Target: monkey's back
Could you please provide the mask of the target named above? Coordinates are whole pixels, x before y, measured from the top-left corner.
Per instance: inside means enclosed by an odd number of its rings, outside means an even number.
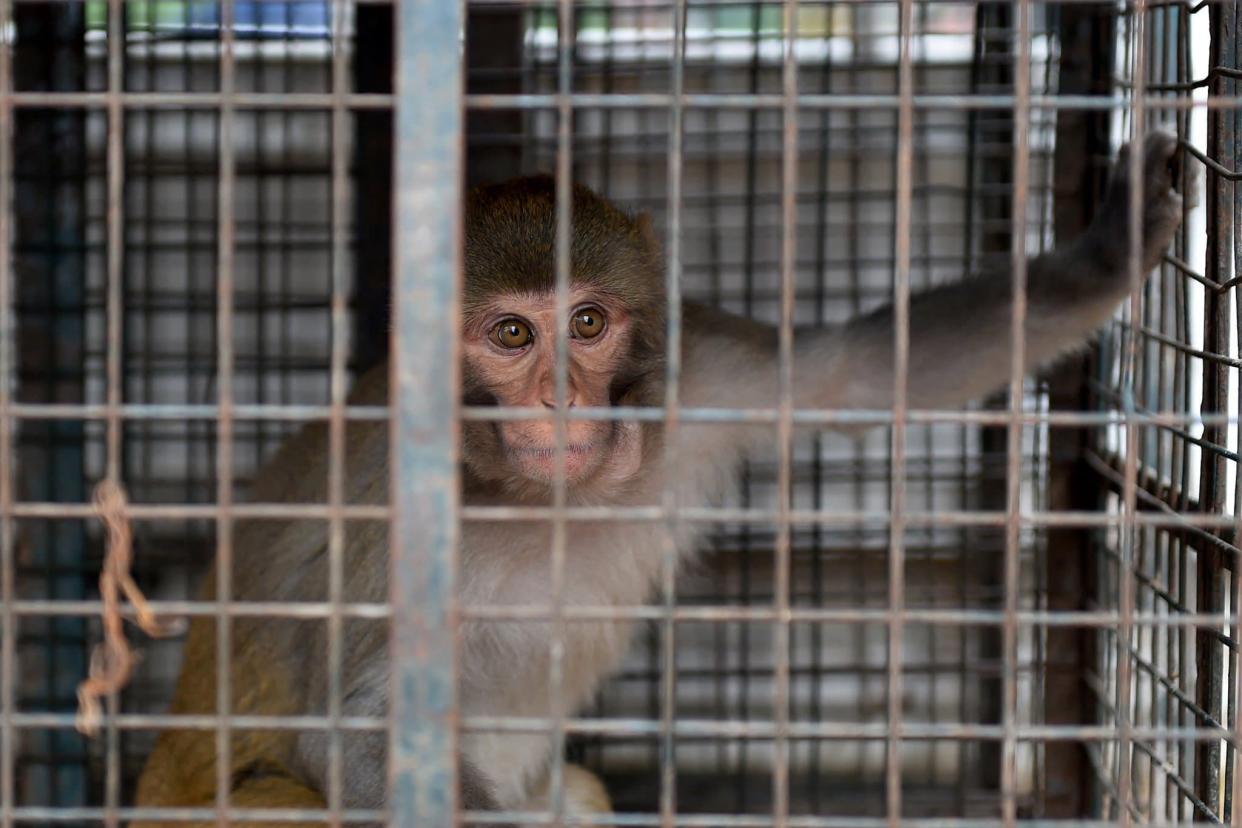
[[[273,716],[321,714],[326,680],[326,622],[239,616],[230,621],[230,715]],[[233,559],[231,593],[234,601],[327,601],[327,524],[319,520],[246,520],[236,522],[232,546]],[[233,807],[320,808],[325,803],[296,762],[297,734],[288,730],[231,729],[229,765],[230,801]],[[166,807],[212,806],[217,791],[216,729],[165,730],[161,733],[138,781],[136,804]],[[257,474],[250,489],[254,502],[322,504],[327,500],[328,426],[313,422],[293,436]],[[214,715],[217,711],[217,621],[199,616],[191,622],[183,650],[182,665],[169,712],[180,715]],[[347,432],[346,500],[350,503],[384,503],[387,498],[386,423],[351,423]],[[358,573],[384,571],[384,565],[360,566],[354,554],[351,561],[347,600],[382,600],[383,581],[373,576],[359,580]],[[383,405],[386,397],[387,367],[382,364],[359,380],[349,402],[356,405]],[[350,523],[346,541],[349,552],[383,555],[383,545],[375,535],[383,526]],[[218,587],[214,565],[201,584],[200,601],[215,601]],[[348,632],[358,643],[375,635],[356,626]],[[359,656],[358,648],[345,647],[349,661]],[[156,828],[160,823],[135,823],[135,828]],[[307,657],[319,649],[324,657]]]

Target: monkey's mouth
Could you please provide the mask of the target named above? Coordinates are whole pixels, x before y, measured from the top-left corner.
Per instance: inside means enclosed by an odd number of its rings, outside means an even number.
[[[557,450],[555,446],[546,447],[515,445],[510,445],[510,450],[522,456],[541,460],[552,461],[557,454]],[[567,458],[572,457],[589,455],[595,450],[594,444],[588,443],[573,443],[564,445],[564,453]]]
[[[526,475],[533,479],[549,483],[556,477],[557,451],[555,446],[517,442],[506,443],[506,448],[513,463]],[[593,442],[572,442],[565,445],[562,462],[567,482],[576,482],[597,465],[598,445]]]

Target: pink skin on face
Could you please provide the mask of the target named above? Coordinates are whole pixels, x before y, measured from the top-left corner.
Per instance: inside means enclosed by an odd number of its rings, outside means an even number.
[[[485,383],[502,407],[545,407],[551,415],[556,406],[555,350],[559,330],[569,330],[566,404],[570,407],[608,407],[610,383],[628,345],[630,319],[614,300],[579,288],[571,290],[568,316],[558,320],[554,293],[496,296],[486,305],[472,310],[464,329],[464,354],[476,376]],[[518,420],[499,423],[497,429],[508,461],[523,475],[539,481],[552,481],[555,456],[555,424],[549,420]],[[567,421],[564,462],[567,481],[571,483],[584,479],[599,468],[613,448],[618,428],[608,421]],[[496,327],[513,320],[530,331],[530,342],[521,347],[507,347],[497,339]],[[589,338],[574,334],[573,320],[588,308],[603,316],[603,330]]]

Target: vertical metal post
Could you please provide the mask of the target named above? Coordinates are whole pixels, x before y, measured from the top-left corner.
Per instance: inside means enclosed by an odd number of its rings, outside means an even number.
[[[1229,684],[1230,694],[1228,714],[1231,720],[1230,768],[1226,780],[1224,820],[1234,827],[1242,825],[1242,770],[1239,766],[1239,751],[1242,747],[1242,717],[1238,708],[1242,701],[1242,669],[1235,649],[1231,648]],[[1229,154],[1225,160],[1227,168],[1236,171],[1242,163],[1242,110],[1237,107],[1240,87],[1236,80],[1221,78],[1218,91],[1230,97],[1232,106],[1218,115],[1232,120],[1232,144],[1220,148]],[[1238,220],[1242,213],[1242,189],[1235,181],[1232,187],[1220,189],[1225,192],[1232,190],[1232,224],[1222,225],[1232,248],[1235,277],[1242,272],[1242,242],[1239,238]],[[1229,609],[1235,620],[1228,630],[1235,648],[1242,638],[1242,563],[1231,555],[1231,600]],[[1230,10],[1226,6],[1225,13],[1233,12],[1228,42],[1223,43],[1220,56],[1224,66],[1234,69],[1242,67],[1242,41],[1237,37],[1238,27],[1242,25],[1242,4],[1235,0]],[[1234,463],[1234,544],[1242,538],[1242,510],[1239,505],[1242,494],[1242,464]],[[1235,331],[1242,334],[1242,294],[1234,290],[1235,311],[1240,316],[1235,321]]]
[[[1205,187],[1207,215],[1206,277],[1220,284],[1231,276],[1234,221],[1232,189],[1209,167]],[[1196,629],[1197,704],[1215,720],[1220,721],[1223,672],[1223,650],[1212,628]],[[1210,545],[1198,552],[1198,612],[1221,612],[1224,606],[1223,558],[1218,547]],[[1227,460],[1217,451],[1203,451],[1201,457],[1199,505],[1203,512],[1220,515],[1226,502]],[[1215,291],[1206,291],[1204,309],[1203,350],[1213,354],[1229,354],[1230,298]],[[1218,740],[1205,740],[1196,744],[1196,795],[1215,812],[1219,812],[1221,749]],[[1220,66],[1233,55],[1237,36],[1232,4],[1210,4],[1211,36],[1209,66]],[[1204,361],[1202,413],[1229,412],[1229,367],[1215,361]],[[1208,113],[1208,157],[1227,161],[1234,147],[1233,109],[1211,108]],[[1219,424],[1205,424],[1202,438],[1214,445],[1227,445],[1227,428]],[[1209,93],[1223,97],[1231,92],[1232,80],[1219,76]]]
[[[1011,333],[1012,338],[1009,395],[1010,420],[1007,431],[1006,472],[1006,522],[1003,570],[1004,614],[1001,649],[1003,670],[1001,708],[1002,734],[1000,782],[1003,825],[1012,828],[1017,821],[1017,797],[1018,641],[1018,619],[1020,576],[1021,485],[1023,385],[1025,372],[1025,328],[1027,311],[1026,232],[1026,206],[1029,182],[1030,60],[1030,0],[1016,0],[1017,31],[1014,81],[1012,199],[1010,210],[1012,225],[1011,264],[1012,268]]]
[[[673,22],[673,61],[671,79],[672,102],[669,109],[668,234],[666,251],[667,343],[664,432],[665,440],[665,462],[670,469],[680,460],[677,455],[681,370],[682,316],[682,223],[684,156],[685,31],[688,1],[675,0]],[[663,562],[661,574],[664,616],[661,620],[660,722],[662,731],[660,749],[661,778],[659,803],[661,828],[670,828],[676,824],[676,742],[672,731],[676,716],[677,687],[676,628],[674,620],[677,603],[676,583],[677,549],[674,535],[677,528],[677,496],[673,487],[666,486],[662,498],[667,524],[663,545]]]
[[[11,120],[10,44],[3,33],[7,32],[11,11],[9,0],[0,0],[0,827],[9,828],[14,824],[13,811],[16,805],[14,758],[17,742],[13,719],[16,696],[14,687],[16,670],[17,618],[12,606],[16,596],[13,506],[13,463],[12,442],[14,429],[9,410],[12,400],[15,315],[9,252],[10,240]]]
[[[105,472],[107,478],[115,483],[121,482],[124,423],[120,408],[123,402],[124,304],[125,183],[124,146],[125,113],[121,101],[125,83],[125,31],[124,8],[121,0],[108,0],[107,58],[107,79],[106,197],[107,201],[106,246],[106,265],[107,281],[105,305],[106,327],[106,393]],[[110,720],[105,726],[104,825],[113,828],[120,824],[115,812],[120,804],[121,753],[119,731]],[[116,692],[108,693],[106,709],[110,716],[119,712],[119,700]]]
[[[1121,520],[1118,530],[1117,622],[1115,634],[1116,648],[1116,701],[1114,722],[1117,739],[1116,819],[1121,828],[1129,828],[1133,817],[1132,771],[1134,746],[1132,714],[1133,637],[1136,590],[1136,553],[1142,537],[1136,523],[1139,434],[1140,427],[1134,420],[1134,406],[1128,403],[1123,409],[1125,416],[1125,451],[1121,498]],[[1128,179],[1131,194],[1141,193],[1145,182],[1143,172],[1146,161],[1140,148],[1147,125],[1146,110],[1148,45],[1145,35],[1147,28],[1147,0],[1136,0],[1132,7],[1133,56],[1129,109],[1131,151],[1126,172]],[[1140,233],[1129,233],[1127,257],[1131,284],[1137,283],[1143,266]],[[1132,373],[1122,375],[1123,388],[1132,389],[1138,354],[1138,337],[1132,334],[1126,343],[1123,366],[1129,366]],[[1142,199],[1131,197],[1128,207],[1130,228],[1141,227],[1144,219]],[[1132,324],[1141,319],[1141,295],[1133,291],[1129,300],[1129,313]]]
[[[896,158],[896,196],[894,254],[894,365],[893,420],[891,435],[891,475],[887,609],[887,721],[885,795],[887,825],[891,828],[898,828],[902,818],[902,787],[901,754],[903,707],[903,640],[905,629],[905,508],[907,389],[909,364],[910,230],[912,199],[913,130],[914,115],[911,40],[913,21],[913,0],[901,0],[899,7],[898,88],[898,138]]]
[[[233,97],[236,91],[235,8],[233,1],[220,4],[219,137],[217,244],[216,338],[217,384],[216,502],[219,510],[216,522],[216,599],[221,606],[232,600],[234,518],[232,514],[235,454],[234,450],[235,286],[236,191],[235,108]],[[215,807],[222,823],[229,807],[232,775],[232,745],[230,716],[232,708],[232,618],[223,613],[215,620],[216,643],[216,712],[220,719],[215,730],[216,752]]]
[[[551,523],[550,585],[553,599],[548,671],[548,710],[552,731],[552,751],[548,779],[548,803],[554,828],[560,828],[565,812],[564,779],[564,719],[569,713],[564,706],[564,578],[567,537],[565,514],[567,499],[566,467],[567,423],[565,416],[567,405],[569,358],[567,329],[561,325],[555,333],[553,370],[555,386],[554,430],[551,504],[553,513]],[[556,5],[558,25],[557,50],[557,89],[556,98],[557,128],[555,190],[555,245],[554,266],[556,319],[569,317],[569,293],[571,277],[573,141],[574,111],[572,102],[574,53],[577,31],[572,0],[558,0]]]
[[[782,72],[781,231],[780,274],[780,321],[778,333],[778,377],[779,403],[777,427],[777,489],[778,495],[774,569],[774,607],[778,615],[773,631],[775,657],[773,691],[773,715],[775,731],[773,750],[773,827],[780,828],[787,825],[789,806],[790,625],[791,531],[790,515],[793,481],[793,453],[794,329],[798,172],[798,67],[796,55],[798,10],[796,0],[786,0],[783,9],[784,50]],[[904,183],[911,185],[908,175]]]
[[[455,562],[458,540],[459,360],[458,321],[462,108],[462,4],[431,0],[407,0],[396,7],[394,269],[391,389],[391,489],[394,514],[391,526],[391,688],[389,744],[390,826],[453,826],[456,811]]]
[[[344,411],[347,398],[346,361],[349,347],[347,298],[349,278],[347,213],[349,195],[348,162],[345,149],[349,126],[349,115],[345,102],[350,80],[347,43],[347,0],[334,0],[331,17],[333,102],[331,128],[331,202],[332,245],[331,250],[331,331],[328,497],[331,514],[328,530],[328,596],[332,611],[327,621],[328,645],[328,715],[332,726],[328,734],[327,786],[324,792],[333,828],[338,827],[343,793],[343,742],[340,724],[342,713],[343,631],[344,623],[341,610],[344,596],[345,523],[340,513],[345,500],[345,463],[346,425]]]

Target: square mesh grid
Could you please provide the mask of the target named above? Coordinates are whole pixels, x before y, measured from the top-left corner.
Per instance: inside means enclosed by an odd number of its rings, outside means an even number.
[[[470,183],[559,167],[627,207],[649,212],[677,255],[683,296],[775,324],[787,277],[797,326],[832,324],[891,300],[907,283],[914,291],[1011,258],[1018,207],[1020,248],[1035,254],[1086,226],[1112,155],[1137,123],[1172,126],[1208,175],[1169,258],[1101,336],[1098,348],[962,413],[910,418],[897,457],[891,425],[856,440],[830,435],[795,442],[788,469],[792,509],[857,519],[716,518],[705,552],[637,639],[624,668],[566,728],[566,754],[604,777],[618,811],[640,825],[700,815],[698,824],[974,824],[973,820],[1233,821],[1236,725],[1237,330],[1236,326],[1237,4],[773,3],[703,2],[466,3],[464,74],[436,63],[464,92],[465,177]],[[455,193],[451,134],[427,135],[392,112],[454,113],[453,85],[401,97],[453,21],[432,3],[379,3],[42,0],[0,4],[0,131],[9,137],[0,177],[6,211],[0,367],[0,516],[3,623],[0,824],[89,824],[134,818],[133,783],[159,729],[179,664],[180,640],[131,636],[145,655],[94,740],[74,732],[75,689],[101,636],[97,583],[104,538],[89,502],[91,485],[105,476],[124,481],[132,502],[137,584],[170,616],[216,608],[185,603],[243,512],[250,475],[305,420],[343,421],[341,390],[385,353],[390,295],[452,271],[444,246],[421,247],[408,228],[451,231],[456,219],[402,207],[403,192]],[[732,512],[780,515],[780,462],[750,464]],[[418,497],[449,485],[411,477],[411,506],[382,514],[419,551]],[[438,614],[443,596],[420,607],[401,600],[391,609],[399,638]],[[396,727],[443,733],[449,721],[395,711]],[[396,412],[433,404],[405,385],[390,400]],[[393,819],[407,822],[423,802],[395,799]],[[344,521],[341,504],[292,519]],[[431,779],[446,755],[413,756]],[[398,588],[429,586],[398,566]],[[426,306],[419,324],[446,325]]]

